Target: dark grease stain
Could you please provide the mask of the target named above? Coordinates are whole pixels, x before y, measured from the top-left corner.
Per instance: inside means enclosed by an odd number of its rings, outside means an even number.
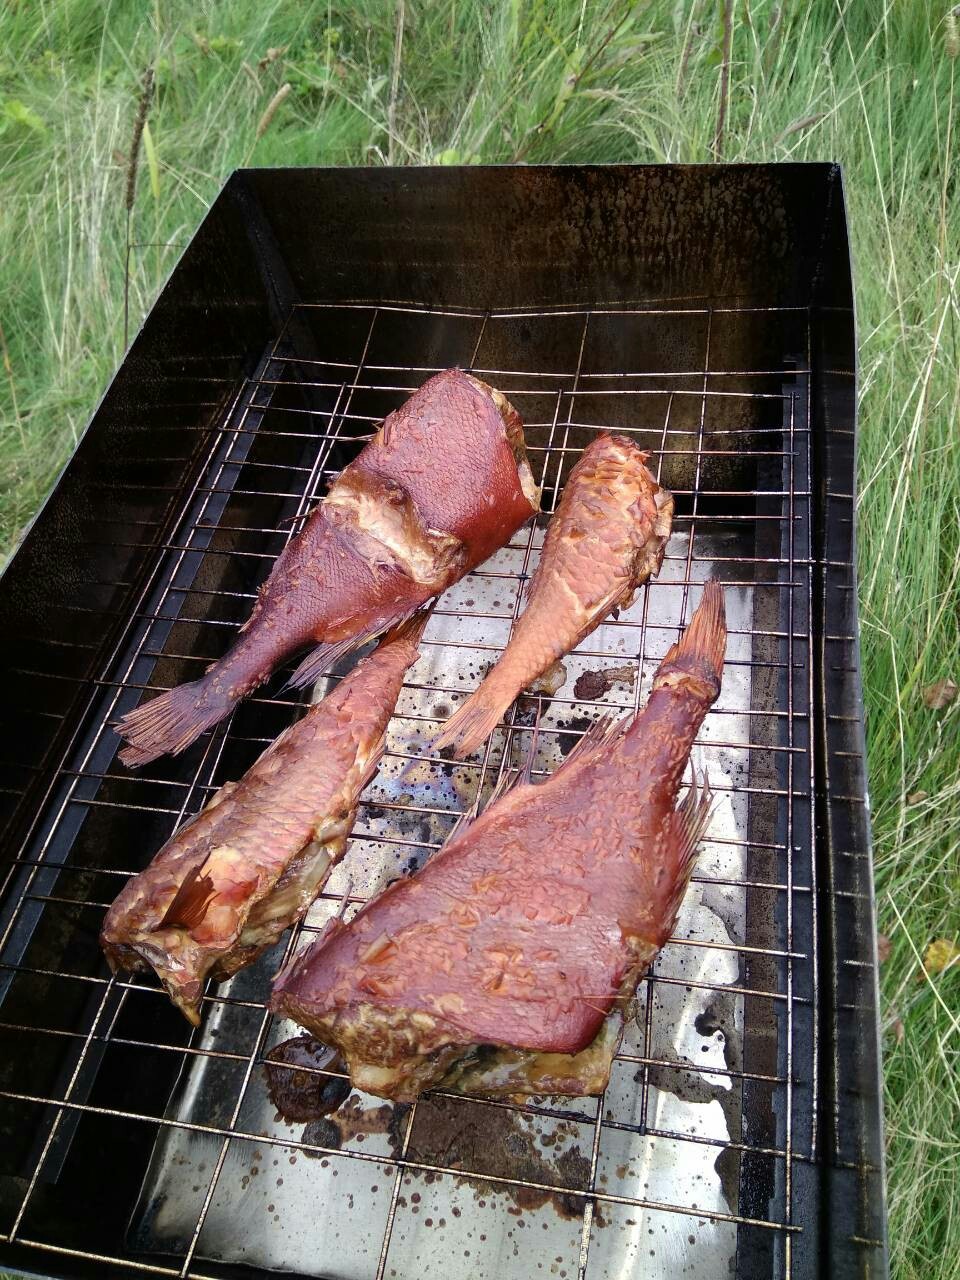
[[[368,1134],[387,1134],[393,1156],[398,1156],[402,1143],[403,1119],[409,1109],[407,1105],[385,1103],[375,1108],[364,1108],[358,1095],[353,1095],[331,1119],[340,1129],[342,1141],[361,1140]]]
[[[576,699],[595,700],[606,694],[610,689],[619,684],[632,688],[636,678],[637,670],[636,665],[628,664],[623,666],[604,668],[586,671],[579,676],[574,685],[574,695]]]
[[[426,1097],[420,1100],[407,1154],[415,1161],[450,1166],[474,1173],[523,1182],[547,1183],[584,1190],[589,1186],[590,1162],[577,1146],[567,1148],[555,1158],[537,1148],[535,1132],[517,1115],[505,1109],[489,1107],[464,1100]],[[583,1214],[583,1197],[516,1185],[488,1183],[472,1178],[464,1181],[479,1199],[500,1194],[510,1199],[514,1214],[550,1204],[561,1218],[579,1221]]]
[[[697,1032],[705,1038],[710,1038],[718,1031],[725,1031],[716,1019],[716,1011],[712,1003],[695,1018],[694,1025]]]
[[[738,1212],[739,1196],[739,1184],[741,1165],[740,1153],[726,1146],[718,1155],[714,1166],[721,1182],[721,1189],[732,1212]]]
[[[327,1118],[320,1118],[307,1124],[300,1138],[305,1143],[328,1148],[339,1149],[342,1143],[341,1132],[338,1126],[331,1120]],[[311,1159],[322,1158],[322,1152],[306,1150],[302,1153]]]
[[[309,1035],[300,1035],[277,1045],[266,1056],[265,1071],[270,1098],[277,1111],[285,1120],[293,1122],[313,1121],[336,1110],[350,1093],[351,1085],[346,1078],[323,1073],[343,1071],[342,1061],[336,1053]]]
[[[574,747],[580,739],[583,732],[594,722],[591,717],[581,715],[573,717],[560,727],[568,732],[561,731],[558,735],[558,744],[561,755],[565,757]]]
[[[392,1157],[398,1158],[402,1145],[404,1121],[409,1108],[406,1104],[385,1104],[372,1108],[364,1108],[359,1096],[353,1093],[336,1113],[312,1120],[305,1128],[302,1135],[302,1142],[340,1150],[345,1143],[353,1141],[361,1144],[367,1135],[378,1134],[387,1135]],[[323,1153],[306,1151],[305,1155],[315,1158],[322,1157]]]

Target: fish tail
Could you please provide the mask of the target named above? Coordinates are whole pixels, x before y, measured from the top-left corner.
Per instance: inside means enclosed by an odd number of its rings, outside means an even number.
[[[121,760],[129,767],[140,767],[167,753],[177,754],[186,749],[202,733],[216,724],[228,714],[247,690],[226,687],[210,678],[215,675],[215,667],[201,679],[172,688],[123,716],[115,728],[127,744],[120,753]]]
[[[687,628],[679,640],[670,647],[654,677],[654,690],[686,681],[706,682],[713,690],[713,699],[719,693],[726,647],[727,636],[723,589],[717,579],[711,579],[705,584],[700,602]]]
[[[491,735],[516,694],[516,689],[509,689],[504,693],[497,684],[488,677],[484,682],[448,720],[433,745],[436,751],[453,745],[455,758],[463,759],[483,744]]]

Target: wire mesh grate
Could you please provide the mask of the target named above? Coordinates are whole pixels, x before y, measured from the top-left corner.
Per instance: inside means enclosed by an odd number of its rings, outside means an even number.
[[[20,885],[12,913],[0,922],[0,1030],[17,1049],[0,1101],[24,1132],[14,1193],[0,1200],[0,1237],[46,1251],[168,1275],[219,1275],[227,1263],[285,1267],[300,1273],[393,1276],[442,1266],[455,1248],[468,1274],[530,1274],[548,1246],[559,1275],[607,1275],[642,1256],[648,1275],[668,1274],[679,1241],[695,1275],[716,1276],[719,1257],[769,1259],[792,1277],[794,1240],[803,1230],[796,1188],[816,1155],[816,877],[811,809],[813,701],[809,314],[805,308],[690,307],[682,311],[594,307],[495,312],[323,303],[296,306],[250,377],[221,404],[199,442],[195,480],[164,530],[144,527],[142,543],[155,562],[120,641],[90,688],[88,713],[55,770],[14,866]],[[712,571],[727,585],[730,639],[723,692],[697,743],[719,803],[677,932],[644,981],[604,1098],[520,1104],[463,1099],[439,1091],[407,1109],[365,1100],[345,1128],[320,1120],[293,1135],[266,1103],[262,1072],[266,1051],[295,1029],[277,1026],[264,1007],[271,972],[345,903],[348,912],[440,845],[455,820],[535,747],[534,776],[551,772],[598,714],[641,706],[657,663],[690,616],[701,584]],[[95,945],[102,913],[123,882],[226,780],[238,777],[302,704],[280,693],[284,673],[182,757],[128,775],[116,761],[112,724],[144,694],[190,678],[227,648],[272,563],[332,479],[409,390],[451,363],[467,367],[505,392],[524,417],[531,463],[543,490],[543,515],[442,598],[400,699],[381,775],[365,793],[351,850],[301,929],[253,969],[206,991],[204,1028],[189,1035],[150,981],[109,977]],[[567,682],[553,695],[521,696],[478,756],[454,766],[429,749],[441,722],[505,644],[567,474],[593,435],[604,428],[629,432],[651,451],[651,467],[678,500],[662,574],[566,660]],[[115,1139],[128,1143],[141,1197],[108,1255],[80,1221],[50,1229],[47,1204],[81,1152]],[[577,696],[579,677],[622,671],[604,691]],[[309,1203],[314,1217],[301,1239],[290,1220]]]

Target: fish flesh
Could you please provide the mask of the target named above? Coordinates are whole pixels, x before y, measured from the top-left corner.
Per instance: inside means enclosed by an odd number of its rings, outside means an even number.
[[[294,958],[275,982],[270,1006],[342,1054],[356,1088],[406,1102],[433,1084],[490,1094],[593,1093],[602,1091],[637,982],[671,934],[711,806],[709,785],[693,783],[679,808],[676,801],[695,735],[719,692],[727,637],[722,588],[710,581],[690,625],[661,662],[646,707],[636,716],[597,722],[551,777],[537,786],[520,776],[476,818],[462,825],[420,872],[389,887],[346,924],[334,920],[311,947]]]
[[[504,652],[478,688],[449,719],[436,740],[435,749],[453,746],[456,758],[464,758],[484,743],[516,696],[555,662],[578,645],[614,608],[628,606],[640,584],[659,572],[672,524],[674,502],[672,494],[660,486],[645,465],[650,456],[624,435],[602,434],[585,451],[566,482],[558,508],[549,524],[540,559],[529,588],[528,600]]]
[[[141,766],[163,754],[181,752],[263,682],[281,662],[309,646],[316,646],[298,667],[290,683],[297,688],[315,681],[334,661],[415,611],[497,550],[539,507],[539,493],[527,461],[521,417],[501,393],[462,370],[450,369],[433,376],[383,422],[373,439],[341,474],[278,559],[233,647],[196,681],[170,689],[123,716],[117,730],[127,743],[120,757],[129,766]]]
[[[176,832],[147,867],[128,882],[106,914],[100,941],[113,971],[154,969],[173,1002],[197,1026],[205,978],[225,978],[250,964],[306,912],[344,851],[356,814],[358,795],[379,766],[387,726],[407,671],[415,661],[428,611],[423,611],[398,626],[326,696],[268,747],[239,782],[226,782],[199,813]]]
[[[405,1102],[434,1085],[489,1095],[554,1093],[574,1096],[602,1092],[637,982],[672,932],[711,807],[709,784],[695,778],[679,807],[676,802],[695,735],[719,692],[726,645],[724,601],[719,582],[709,582],[687,630],[661,661],[645,709],[621,720],[598,720],[549,779],[534,786],[528,772],[509,783],[479,816],[465,822],[419,873],[391,885],[347,922],[332,921],[310,947],[293,958],[275,981],[270,1007],[342,1053],[356,1088]]]

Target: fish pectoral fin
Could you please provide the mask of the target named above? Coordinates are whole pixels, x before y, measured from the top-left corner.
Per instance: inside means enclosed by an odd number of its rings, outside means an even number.
[[[414,614],[424,612],[425,616],[413,626],[423,626],[429,617],[429,611],[421,611],[418,605],[417,609],[406,609],[388,616],[382,616],[368,627],[338,641],[320,644],[302,660],[287,683],[284,689],[299,688],[317,681],[338,661],[391,628],[397,628]]]
[[[373,637],[373,635],[360,634],[347,637],[337,642],[319,645],[302,660],[281,692],[294,688],[301,688],[318,680],[334,665],[341,659]]]
[[[362,772],[358,785],[358,794],[372,781],[378,770],[385,751],[385,735],[382,735],[372,752]]]
[[[202,864],[191,868],[187,873],[163,916],[156,926],[157,930],[176,927],[189,931],[201,924],[216,893],[212,877],[204,872]]]
[[[666,906],[664,940],[672,933],[681,902],[686,890],[694,865],[699,845],[709,821],[713,807],[714,798],[705,771],[699,786],[695,771],[692,781],[684,799],[671,817],[671,835],[674,873],[672,890]]]
[[[220,787],[208,801],[204,809],[199,812],[202,813],[214,808],[221,804],[235,791],[239,785],[237,781],[227,781]],[[182,832],[187,824],[186,824],[178,830]],[[195,816],[199,817],[200,813]]]

